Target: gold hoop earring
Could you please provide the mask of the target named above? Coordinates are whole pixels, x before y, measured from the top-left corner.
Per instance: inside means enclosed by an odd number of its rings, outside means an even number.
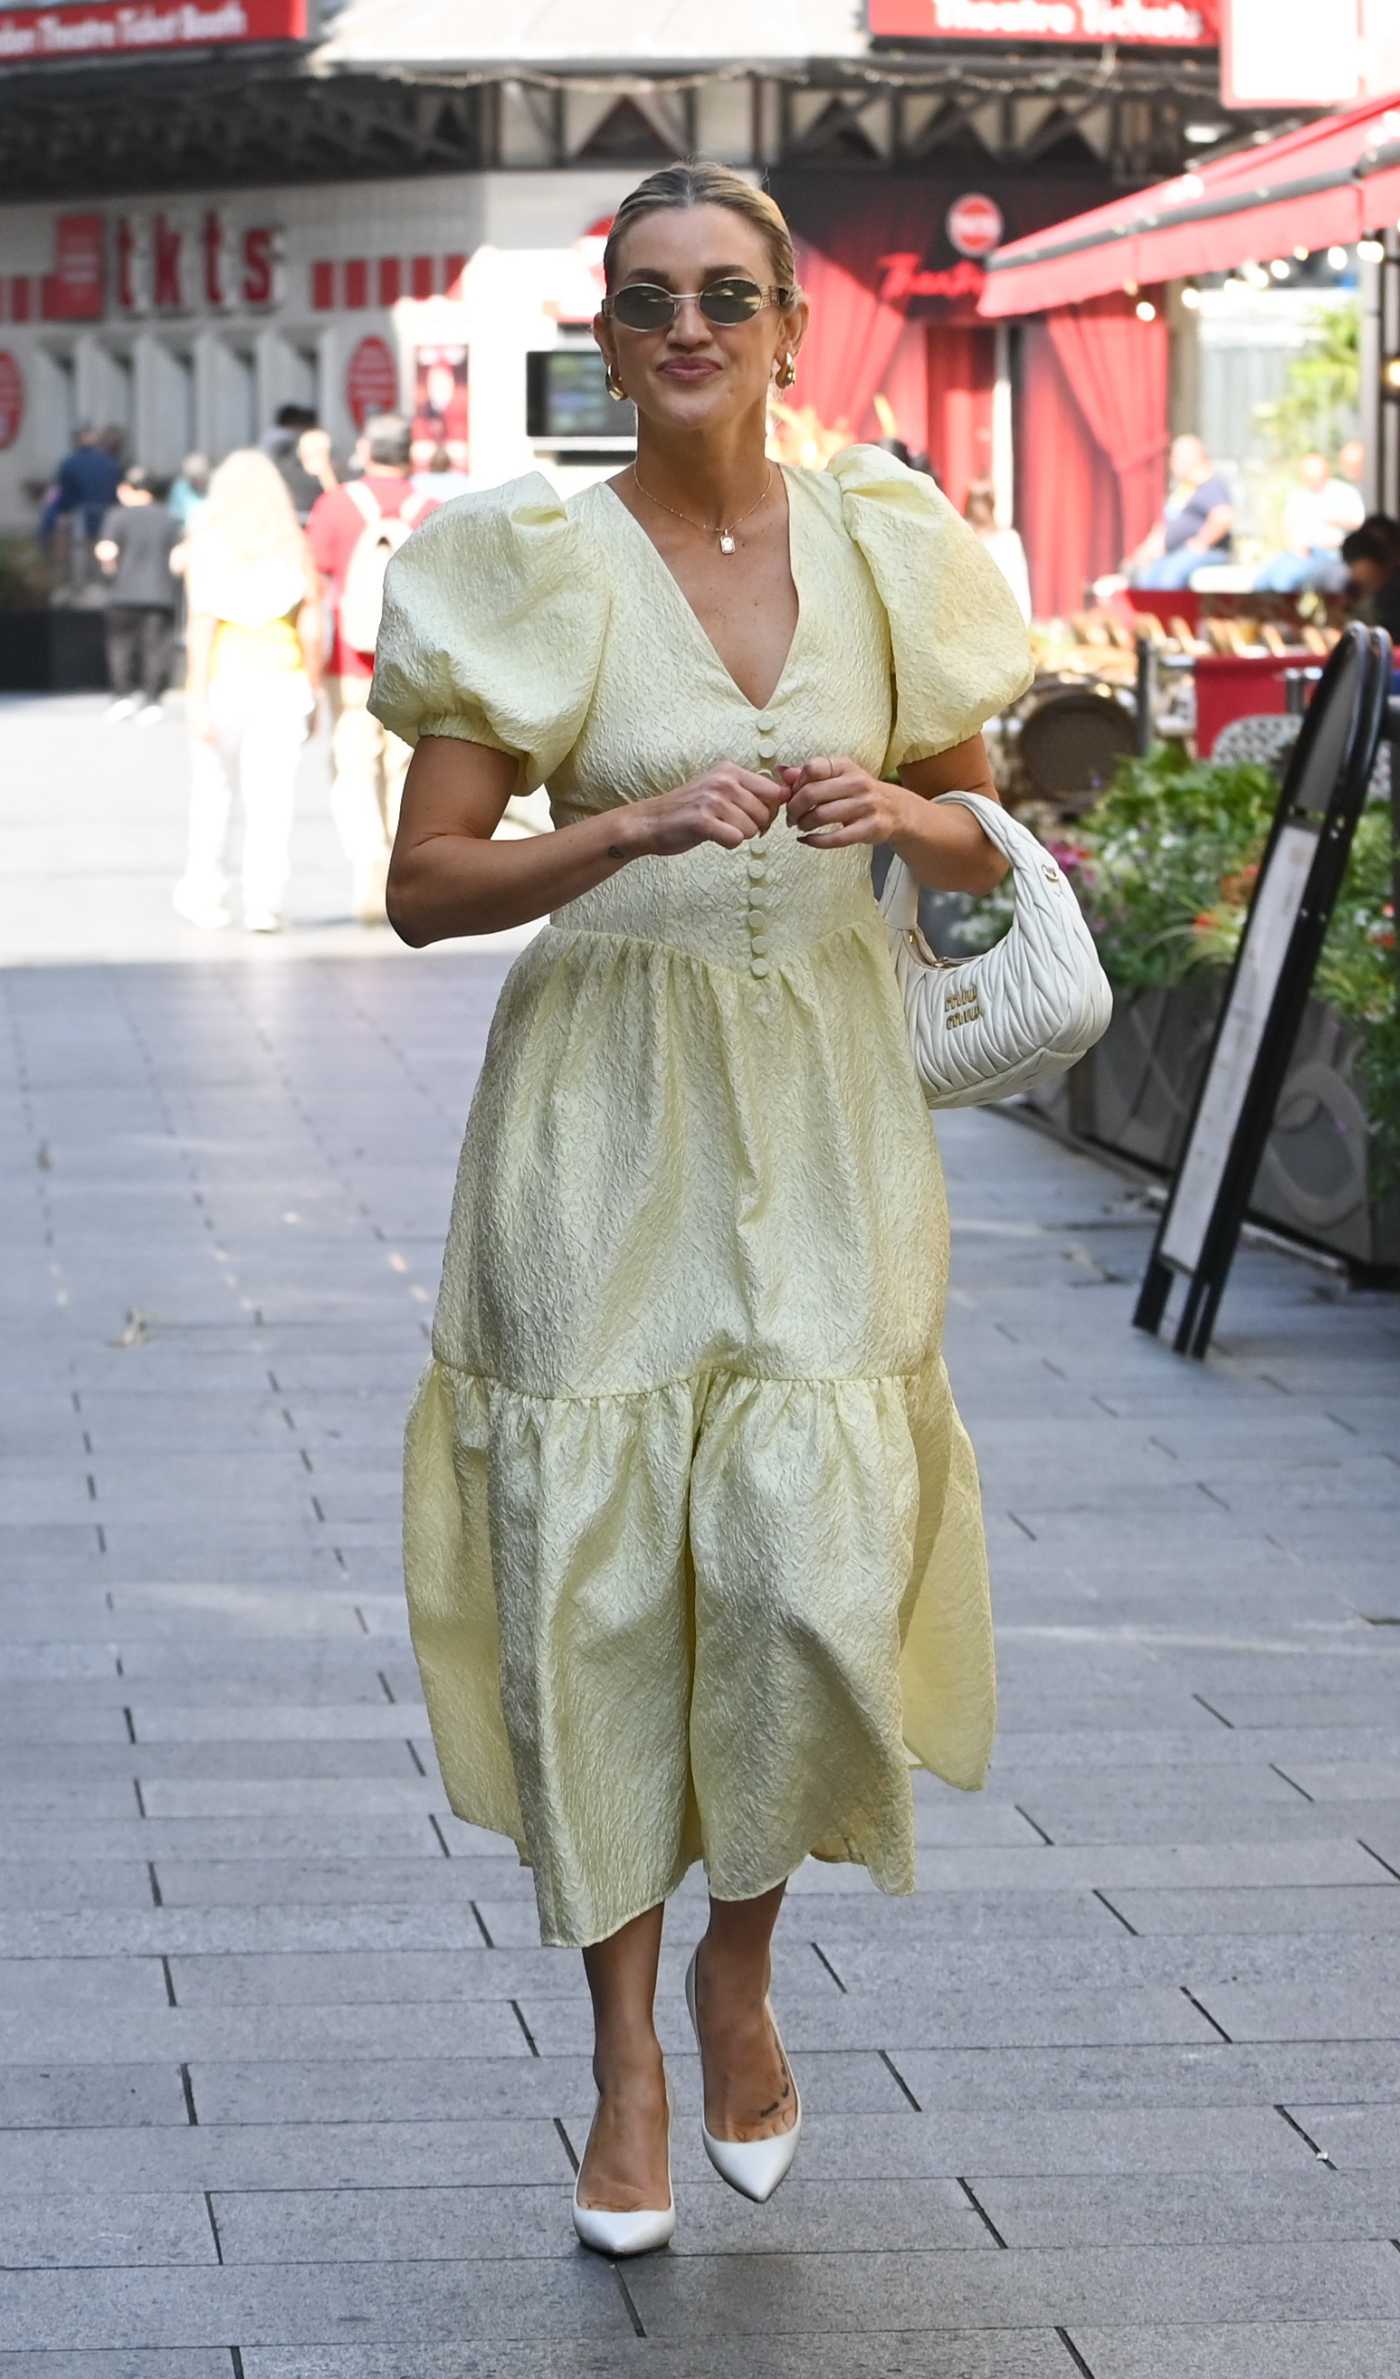
[[[626,390],[610,365],[606,374],[606,386],[609,397],[615,401],[622,401],[626,396]]]
[[[789,351],[783,358],[781,364],[776,370],[777,385],[782,389],[790,388],[795,382],[797,375],[796,359]]]

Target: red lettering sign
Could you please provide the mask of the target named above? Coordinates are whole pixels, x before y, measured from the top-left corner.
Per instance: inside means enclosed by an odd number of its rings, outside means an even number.
[[[263,312],[282,302],[283,233],[273,226],[253,226],[234,236],[221,209],[210,207],[196,221],[161,211],[150,217],[120,216],[114,225],[115,297],[119,313],[167,315],[194,311],[201,303],[214,311],[225,311],[236,304]]]
[[[915,298],[936,298],[950,301],[980,296],[987,276],[981,267],[968,259],[949,269],[921,269],[918,252],[904,252],[884,256],[879,259],[884,275],[879,294],[883,303],[901,307]]]
[[[244,304],[253,308],[265,308],[275,304],[280,296],[280,277],[283,246],[281,233],[271,228],[257,228],[245,232],[243,244],[243,272],[242,295]]]
[[[285,41],[305,41],[308,37],[308,0],[150,0],[148,5],[132,6],[130,0],[89,0],[87,5],[9,8],[0,14],[0,67],[44,66],[76,58],[118,61],[154,51]]]
[[[24,379],[19,364],[11,353],[0,349],[0,451],[12,446],[18,438],[24,417]]]
[[[1219,39],[1220,0],[869,0],[869,24],[872,35],[906,39],[1036,41],[1090,45],[1112,42],[1133,46],[1182,48],[1214,46]]]
[[[206,301],[212,309],[222,310],[228,302],[225,279],[225,230],[224,219],[218,210],[211,208],[206,211],[201,221],[200,242],[203,265],[203,288]]]
[[[183,234],[160,212],[154,218],[152,237],[153,303],[157,310],[182,310],[185,303],[182,279]]]
[[[362,428],[373,415],[395,409],[398,403],[399,375],[397,360],[387,343],[380,337],[370,336],[360,340],[350,355],[346,373],[346,397],[348,409],[357,428]]]

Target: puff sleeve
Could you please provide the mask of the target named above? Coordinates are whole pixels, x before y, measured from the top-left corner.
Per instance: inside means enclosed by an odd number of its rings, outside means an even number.
[[[475,742],[513,754],[518,762],[515,796],[542,786],[576,743],[590,704],[607,622],[607,586],[582,549],[580,532],[546,478],[534,472],[490,490],[460,497],[429,517],[389,560],[369,708],[386,727],[411,745],[428,734]]]
[[[858,444],[835,455],[827,467],[839,485],[844,523],[869,568],[889,622],[894,668],[894,721],[885,772],[945,751],[969,738],[1027,688],[1033,674],[1028,638],[1018,605],[1004,577],[975,534],[927,475],[911,469],[878,447]]]

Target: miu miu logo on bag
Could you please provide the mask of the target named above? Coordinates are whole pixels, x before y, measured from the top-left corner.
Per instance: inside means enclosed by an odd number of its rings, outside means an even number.
[[[981,1012],[977,990],[974,984],[963,986],[950,986],[946,995],[944,1008],[945,1020],[949,1028],[953,1029],[980,1020]]]

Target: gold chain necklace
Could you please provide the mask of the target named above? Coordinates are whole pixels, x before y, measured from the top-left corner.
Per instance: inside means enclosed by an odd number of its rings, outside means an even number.
[[[717,536],[720,554],[731,555],[736,551],[735,530],[763,505],[771,491],[773,480],[773,470],[770,464],[763,490],[756,502],[727,527],[722,526],[717,529],[703,523],[667,504],[644,487],[634,463],[632,474],[637,489],[647,500],[705,534]]]

